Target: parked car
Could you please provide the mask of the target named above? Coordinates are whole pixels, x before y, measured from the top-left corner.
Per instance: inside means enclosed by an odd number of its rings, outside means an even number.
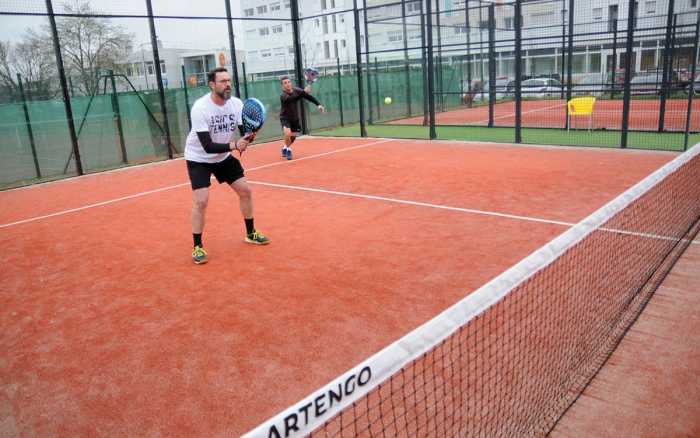
[[[651,70],[649,71],[641,72],[634,76],[630,82],[630,87],[632,94],[636,95],[653,94],[660,94],[663,86],[663,72],[660,70]],[[674,71],[672,71],[669,80],[669,90],[670,92],[682,90],[685,88],[679,79],[678,74]]]
[[[577,82],[572,87],[572,94],[576,96],[583,96],[581,95],[600,97],[603,93],[608,92],[610,88],[610,84],[604,82],[604,78],[599,74],[590,74],[592,75],[587,75]]]
[[[540,98],[556,96],[560,96],[562,91],[562,85],[557,79],[539,78],[534,79],[529,79],[523,82],[521,88],[523,98]]]

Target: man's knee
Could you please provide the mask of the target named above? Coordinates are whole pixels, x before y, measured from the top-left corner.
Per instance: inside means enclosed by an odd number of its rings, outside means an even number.
[[[197,210],[202,211],[202,212],[206,210],[208,203],[208,194],[196,193],[195,192],[193,199],[193,207]]]

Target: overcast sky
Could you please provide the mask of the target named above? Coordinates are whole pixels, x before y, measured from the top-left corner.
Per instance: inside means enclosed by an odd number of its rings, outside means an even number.
[[[226,20],[162,20],[156,19],[156,33],[166,47],[185,48],[215,48],[228,46],[228,34]],[[199,16],[225,16],[225,0],[206,0],[202,1],[182,0],[152,0],[154,15]],[[38,29],[49,20],[45,17],[29,17],[0,15],[0,39],[4,41],[17,41],[29,26]],[[145,0],[89,0],[93,9],[108,14],[131,14],[143,15],[147,13]],[[126,31],[134,35],[134,44],[150,43],[150,35],[147,19],[110,19],[111,22],[124,27]],[[26,7],[25,11],[34,12],[45,12],[44,0],[32,0],[28,2],[0,2],[0,11],[20,12],[19,7]],[[239,21],[234,21],[234,33],[241,36],[236,39],[237,49],[243,46],[242,29]],[[241,17],[240,0],[231,0],[232,16]],[[65,11],[62,0],[53,0],[54,10],[57,14]]]

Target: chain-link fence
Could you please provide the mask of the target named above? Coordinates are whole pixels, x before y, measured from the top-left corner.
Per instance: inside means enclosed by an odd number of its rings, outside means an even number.
[[[312,92],[329,110],[323,115],[304,103],[304,131],[319,135],[401,137],[680,150],[700,140],[700,106],[695,98],[698,87],[698,2],[679,0],[634,1],[530,0],[495,2],[480,0],[304,0],[222,0],[194,3],[183,0],[48,0],[27,2],[0,0],[0,127],[1,185],[9,186],[180,155],[190,128],[189,112],[194,101],[209,92],[205,73],[218,66],[227,67],[235,77],[234,89],[241,98],[256,96],[267,106],[269,119],[258,139],[279,138],[280,76],[290,76],[297,86],[304,86],[302,70],[314,66],[320,73]]]

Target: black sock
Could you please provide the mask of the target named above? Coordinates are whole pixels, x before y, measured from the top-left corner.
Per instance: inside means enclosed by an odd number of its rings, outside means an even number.
[[[254,219],[252,218],[248,219],[248,218],[245,219],[246,233],[249,234],[250,234],[254,232],[255,231],[254,224]]]
[[[193,236],[194,246],[202,246],[202,233],[197,233],[199,234],[193,233]]]

